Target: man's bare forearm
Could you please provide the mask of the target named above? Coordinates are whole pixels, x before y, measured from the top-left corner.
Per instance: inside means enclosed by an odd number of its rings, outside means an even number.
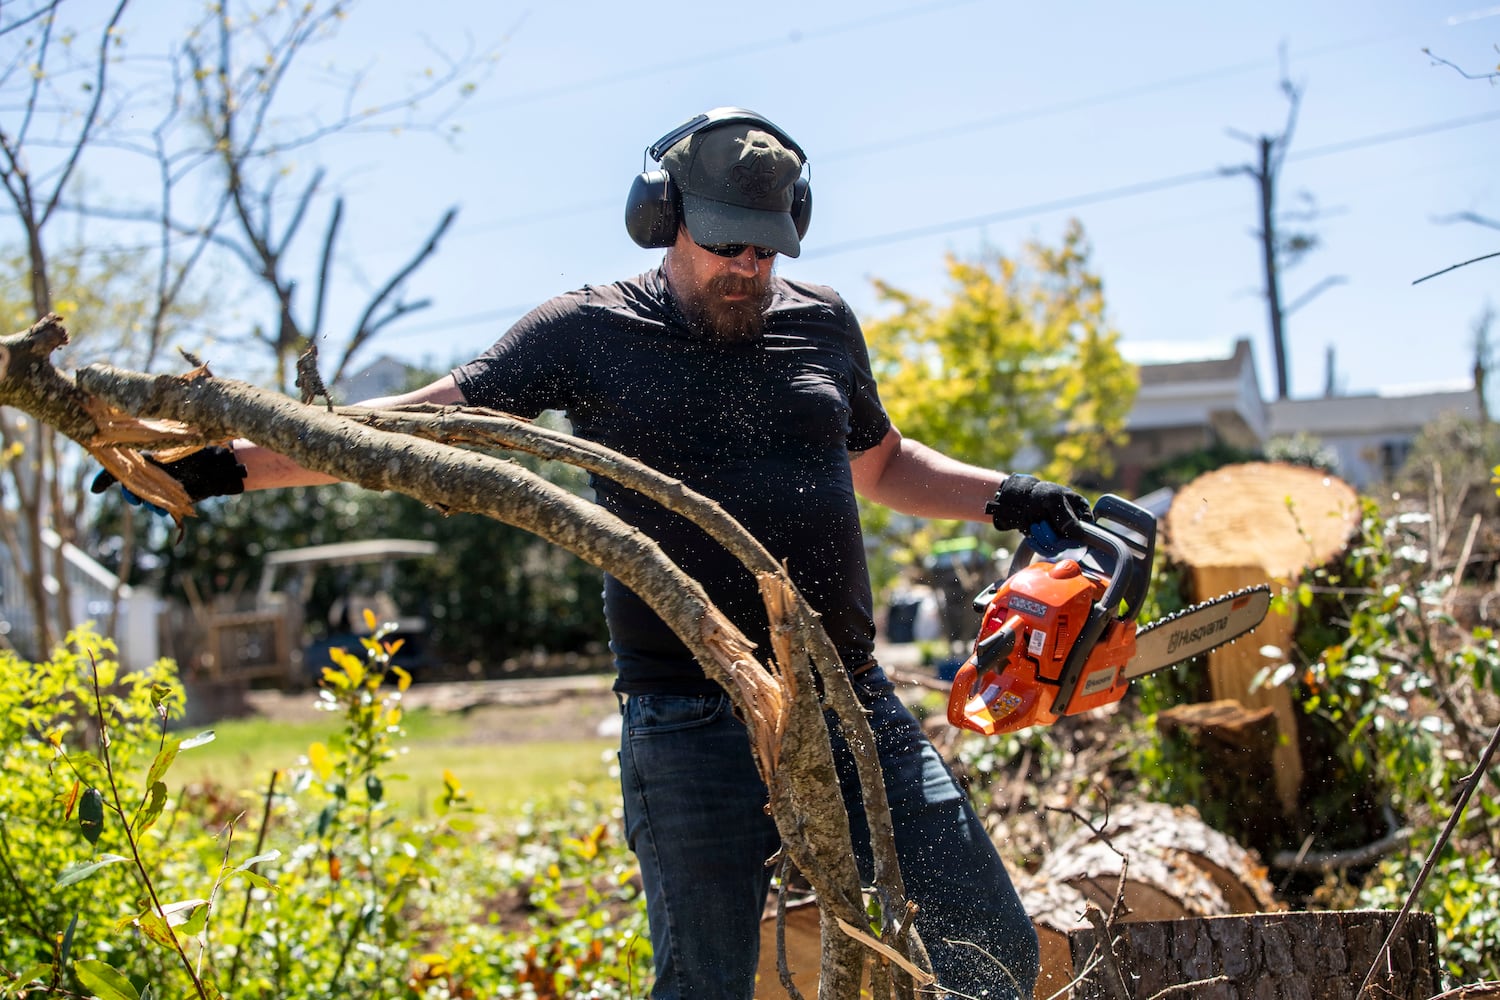
[[[252,490],[323,485],[339,482],[338,478],[305,469],[287,457],[246,440],[235,441],[235,456],[246,468],[245,490]],[[449,375],[416,390],[404,394],[368,399],[354,405],[374,409],[392,408],[421,403],[445,405],[460,405],[465,401],[453,377]]]

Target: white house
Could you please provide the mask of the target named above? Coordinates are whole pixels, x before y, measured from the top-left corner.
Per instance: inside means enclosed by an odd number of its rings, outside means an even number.
[[[1478,395],[1473,389],[1416,387],[1409,390],[1393,389],[1373,394],[1265,402],[1260,391],[1250,340],[1242,338],[1228,345],[1122,344],[1122,353],[1139,367],[1140,390],[1127,422],[1128,443],[1117,451],[1117,488],[1133,495],[1143,473],[1179,455],[1221,443],[1246,450],[1259,450],[1272,440],[1301,434],[1317,439],[1337,457],[1339,475],[1356,488],[1364,488],[1390,476],[1403,464],[1420,430],[1445,413],[1477,417]]]
[[[1305,434],[1321,440],[1337,456],[1340,475],[1357,488],[1390,478],[1404,464],[1419,430],[1448,413],[1473,419],[1478,417],[1478,394],[1471,388],[1436,391],[1411,391],[1389,390],[1373,394],[1269,402],[1271,435],[1278,437]]]
[[[1121,488],[1133,495],[1143,473],[1178,455],[1206,448],[1218,442],[1249,450],[1259,449],[1269,437],[1268,417],[1258,382],[1250,341],[1241,338],[1232,344],[1198,345],[1121,344],[1122,353],[1139,368],[1140,387],[1127,423],[1128,443],[1116,451],[1117,473]]]
[[[362,400],[396,394],[411,388],[417,369],[389,355],[382,355],[362,369],[339,380],[332,388],[337,405],[346,405]]]

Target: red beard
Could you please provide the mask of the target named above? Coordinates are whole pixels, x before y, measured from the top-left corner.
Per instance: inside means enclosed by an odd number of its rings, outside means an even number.
[[[740,342],[758,339],[764,330],[764,315],[771,297],[769,280],[721,273],[713,277],[700,289],[694,291],[682,305],[687,316],[693,323],[723,342]],[[738,299],[725,299],[730,295],[743,295]]]

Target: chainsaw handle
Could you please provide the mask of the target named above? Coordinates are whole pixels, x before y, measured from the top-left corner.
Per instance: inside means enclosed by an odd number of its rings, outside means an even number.
[[[1047,523],[1039,523],[1026,530],[1010,567],[1011,576],[1028,563],[1034,553],[1054,562],[1066,552],[1080,545],[1112,557],[1111,561],[1101,565],[1109,574],[1106,590],[1098,603],[1113,614],[1119,607],[1131,582],[1132,556],[1124,541],[1114,534],[1091,523],[1079,520],[1069,534],[1071,541],[1062,537]]]

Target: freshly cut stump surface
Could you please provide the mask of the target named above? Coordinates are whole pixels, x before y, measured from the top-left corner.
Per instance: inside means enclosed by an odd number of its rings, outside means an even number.
[[[1166,549],[1173,559],[1192,567],[1260,567],[1272,579],[1285,579],[1308,567],[1323,565],[1342,553],[1361,517],[1358,495],[1348,483],[1319,470],[1282,463],[1259,463],[1229,465],[1200,476],[1179,490],[1165,518]]]

